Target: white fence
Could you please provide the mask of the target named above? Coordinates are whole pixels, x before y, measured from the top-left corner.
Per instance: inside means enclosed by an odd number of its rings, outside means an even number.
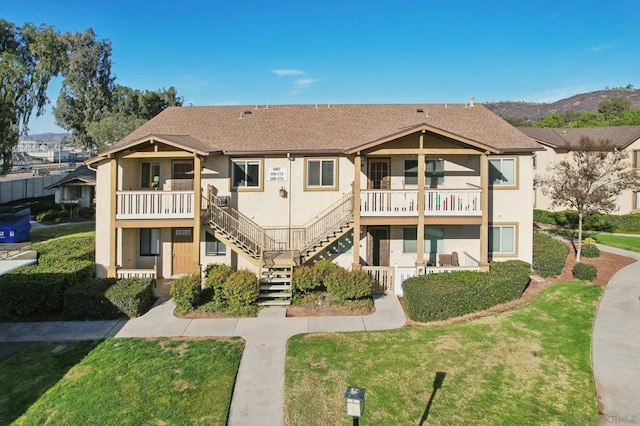
[[[116,219],[162,219],[185,218],[194,218],[194,191],[120,191],[116,193],[117,199],[117,206]]]
[[[478,216],[482,214],[480,201],[481,191],[477,189],[439,189],[425,191],[425,205],[424,209],[425,215],[438,216]],[[418,192],[414,190],[363,190],[361,194],[361,216],[416,216],[418,212]]]

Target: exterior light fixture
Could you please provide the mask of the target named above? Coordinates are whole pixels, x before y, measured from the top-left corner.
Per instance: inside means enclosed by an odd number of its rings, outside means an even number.
[[[279,192],[280,197],[285,198],[287,198],[288,194],[287,190],[283,187],[282,186]]]
[[[346,406],[347,414],[353,418],[353,425],[356,426],[359,424],[359,418],[362,416],[364,408],[364,398],[366,390],[367,389],[355,387],[347,387],[344,397],[346,401]]]

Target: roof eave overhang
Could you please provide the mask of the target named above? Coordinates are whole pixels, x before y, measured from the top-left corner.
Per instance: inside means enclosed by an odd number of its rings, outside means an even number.
[[[410,127],[396,133],[388,135],[367,143],[351,148],[346,151],[349,154],[357,153],[380,145],[417,132],[429,132],[443,136],[466,144],[478,149],[480,151],[498,154],[501,150],[481,142],[468,138],[424,123],[419,125]]]
[[[109,150],[103,152],[95,157],[88,159],[85,163],[89,165],[99,162],[105,159],[110,158],[120,152],[128,150],[140,145],[147,143],[153,144],[154,143],[161,143],[193,153],[195,155],[205,156],[209,154],[209,151],[204,151],[179,143],[181,142],[174,141],[167,137],[154,135],[148,135],[143,137]]]
[[[316,155],[334,155],[345,154],[345,151],[342,149],[333,149],[301,150],[271,150],[267,151],[263,150],[258,151],[250,150],[226,150],[221,152],[222,154],[230,156],[264,156],[265,154],[274,155],[288,155],[286,154],[299,155],[309,154]]]

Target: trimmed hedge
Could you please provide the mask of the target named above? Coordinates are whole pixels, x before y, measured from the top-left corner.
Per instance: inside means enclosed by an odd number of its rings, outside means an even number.
[[[455,271],[449,273],[429,274],[408,279],[402,284],[405,306],[409,318],[414,321],[423,322],[442,320],[484,310],[503,303],[519,298],[530,282],[531,265],[524,261],[516,261],[498,262],[492,263],[490,272]]]
[[[218,310],[226,309],[227,304],[223,293],[224,283],[234,271],[231,266],[224,264],[213,264],[206,267],[205,272],[205,276],[204,287],[201,294],[200,302],[202,304],[211,302],[214,308]]]
[[[229,307],[232,311],[241,308],[247,307],[257,300],[258,296],[259,296],[260,286],[257,276],[252,272],[248,270],[239,270],[232,273],[227,279],[224,284],[223,293]]]
[[[583,225],[585,230],[589,230],[605,232],[640,233],[640,214],[615,215],[613,214],[592,214],[584,216]],[[568,210],[555,212],[534,209],[533,214],[533,221],[538,222],[574,228],[578,228],[578,215],[577,211]]]
[[[362,298],[370,295],[374,284],[373,279],[363,270],[347,271],[342,268],[338,268],[326,276],[325,283],[328,293],[341,300],[350,300]]]
[[[596,278],[597,274],[597,268],[593,265],[582,263],[576,263],[572,271],[574,278],[586,281],[592,281]]]
[[[311,292],[320,288],[322,283],[318,269],[312,266],[300,266],[294,270],[292,279],[293,291],[299,293],[306,294]]]
[[[561,274],[569,252],[569,248],[564,244],[557,240],[547,235],[534,231],[533,238],[533,269],[543,277],[549,277]]]
[[[97,278],[80,283],[67,289],[64,293],[64,315],[67,319],[82,320],[106,320],[140,316],[150,309],[154,302],[153,289],[154,280],[149,278],[101,279]]]
[[[105,295],[122,313],[131,318],[140,316],[147,312],[153,305],[155,298],[153,294],[154,280],[151,278],[125,278],[119,280],[116,284],[112,286],[106,291]]]
[[[176,311],[181,314],[185,314],[191,311],[197,307],[200,301],[201,287],[201,278],[197,275],[188,275],[178,279],[172,283],[171,289],[170,293],[176,306]]]

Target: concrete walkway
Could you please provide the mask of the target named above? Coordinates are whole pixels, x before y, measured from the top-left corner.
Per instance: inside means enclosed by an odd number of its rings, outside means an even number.
[[[303,333],[320,332],[382,330],[402,327],[407,320],[397,297],[390,295],[375,299],[376,312],[367,316],[307,317],[285,318],[286,309],[282,308],[263,309],[257,318],[199,319],[181,319],[173,315],[174,305],[171,300],[161,300],[145,315],[136,319],[116,321],[42,322],[20,323],[0,323],[0,342],[41,342],[98,339],[109,337],[152,337],[239,336],[245,339],[245,346],[234,388],[228,425],[284,425],[284,371],[287,340],[294,335]]]
[[[640,424],[640,262],[635,262],[622,269],[613,276],[608,283],[597,310],[592,337],[592,359],[596,388],[599,399],[599,409],[602,414],[601,421],[605,424]],[[634,258],[640,261],[640,254],[607,246],[597,245],[601,250]]]

